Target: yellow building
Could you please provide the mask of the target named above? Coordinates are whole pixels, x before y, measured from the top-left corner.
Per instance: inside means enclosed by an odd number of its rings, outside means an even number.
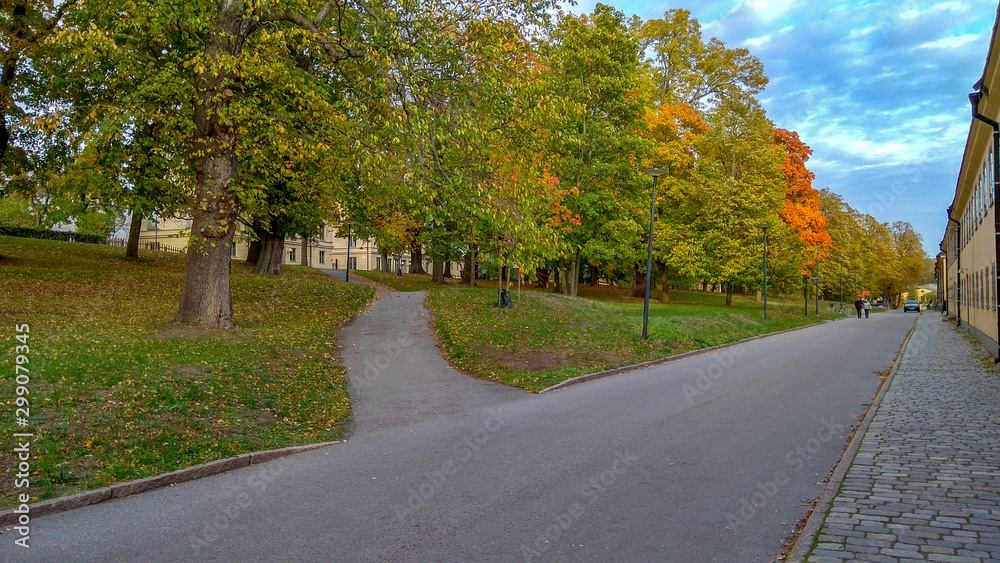
[[[948,220],[941,246],[943,256],[939,255],[938,284],[949,316],[955,318],[978,339],[990,348],[996,347],[998,331],[997,300],[997,255],[995,223],[996,169],[998,164],[996,136],[1000,127],[1000,73],[1000,44],[997,40],[998,28],[995,22],[982,78],[973,86],[974,93],[969,95],[974,115],[977,110],[981,117],[972,119],[952,204],[948,209]]]
[[[305,265],[320,269],[344,270],[348,263],[348,242],[346,238],[338,237],[334,227],[327,225],[324,229],[322,236],[305,240],[299,237],[286,239],[283,254],[283,265]],[[181,252],[187,244],[192,220],[183,218],[167,217],[156,220],[144,220],[140,236],[140,244],[151,245],[161,250]],[[349,257],[351,270],[373,270],[384,269],[381,256],[377,246],[371,240],[358,240],[351,236]],[[237,234],[231,254],[234,259],[245,260],[249,249],[247,237]],[[400,257],[388,256],[388,269],[394,272],[398,265],[406,273],[409,267],[409,252]]]

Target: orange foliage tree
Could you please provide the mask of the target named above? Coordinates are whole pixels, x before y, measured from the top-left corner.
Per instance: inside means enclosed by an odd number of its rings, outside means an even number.
[[[782,166],[787,186],[783,209],[780,214],[784,222],[799,238],[807,250],[818,250],[818,255],[808,251],[805,257],[804,269],[811,269],[820,260],[826,257],[832,246],[832,238],[826,230],[828,220],[820,210],[820,193],[811,186],[815,175],[805,167],[812,152],[811,148],[802,141],[796,132],[779,128],[774,131],[774,143],[784,148],[786,154]]]

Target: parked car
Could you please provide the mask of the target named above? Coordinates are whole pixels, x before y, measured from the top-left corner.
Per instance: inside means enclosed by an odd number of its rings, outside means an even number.
[[[920,303],[915,300],[909,300],[904,303],[903,310],[905,312],[913,311],[918,312],[920,311]]]

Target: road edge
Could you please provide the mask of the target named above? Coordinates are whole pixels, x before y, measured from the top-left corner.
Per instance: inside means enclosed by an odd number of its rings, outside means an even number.
[[[866,433],[893,381],[910,340],[923,315],[916,320],[904,338],[886,379],[873,401],[869,406],[864,417],[854,432],[850,441],[840,457],[807,521],[785,561],[789,563],[802,563],[812,548],[815,539],[826,517],[827,513],[841,486],[854,460]]]
[[[109,486],[46,500],[0,511],[0,526],[7,527],[19,525],[19,520],[23,515],[32,518],[67,511],[121,498],[214,475],[292,455],[341,443],[341,440],[269,450],[265,450],[243,454],[140,479],[113,484]],[[27,505],[27,512],[22,510]]]

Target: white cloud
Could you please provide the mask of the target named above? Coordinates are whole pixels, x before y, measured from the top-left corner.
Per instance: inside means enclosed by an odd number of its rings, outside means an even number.
[[[916,49],[927,49],[931,50],[948,49],[954,49],[965,48],[969,46],[973,43],[981,40],[981,34],[967,34],[959,36],[946,37],[924,43],[917,46]]]

